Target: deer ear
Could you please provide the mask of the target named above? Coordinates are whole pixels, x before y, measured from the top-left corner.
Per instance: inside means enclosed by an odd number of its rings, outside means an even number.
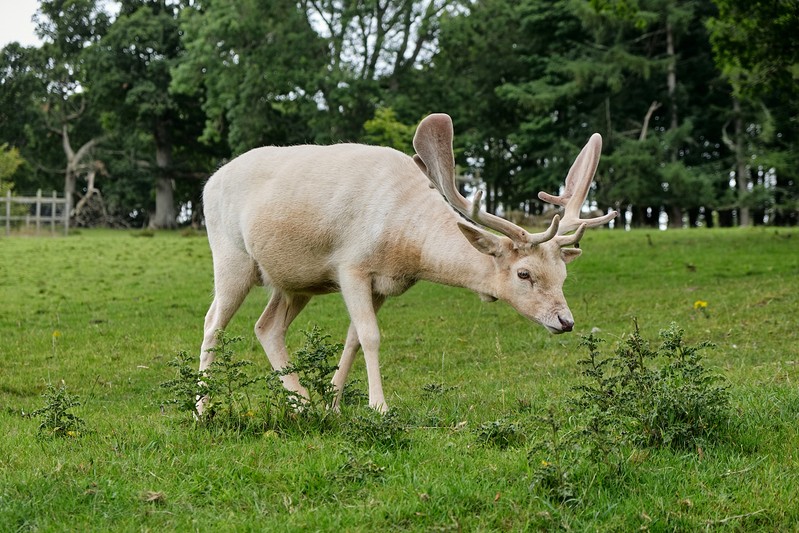
[[[472,246],[482,253],[497,257],[503,254],[505,247],[504,248],[502,238],[498,236],[466,223],[458,222],[458,226],[460,230],[469,241]]]
[[[578,248],[561,248],[561,254],[563,261],[567,264],[571,262],[582,254],[582,250]]]

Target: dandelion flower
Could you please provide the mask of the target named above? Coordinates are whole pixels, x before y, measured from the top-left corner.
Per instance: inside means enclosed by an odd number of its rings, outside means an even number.
[[[703,309],[707,308],[708,304],[708,302],[700,300],[698,300],[694,302],[693,307],[695,309]]]

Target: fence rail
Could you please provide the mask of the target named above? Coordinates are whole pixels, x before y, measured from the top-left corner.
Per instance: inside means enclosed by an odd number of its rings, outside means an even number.
[[[56,226],[63,226],[64,235],[68,235],[70,208],[67,198],[59,198],[54,190],[50,197],[42,196],[42,191],[38,189],[36,197],[20,197],[12,196],[9,190],[5,197],[0,197],[0,204],[4,204],[0,209],[0,221],[5,225],[5,234],[10,236],[12,229],[24,228],[29,231],[33,226],[37,235],[41,232],[43,226],[50,225],[50,232],[54,235],[56,231]]]

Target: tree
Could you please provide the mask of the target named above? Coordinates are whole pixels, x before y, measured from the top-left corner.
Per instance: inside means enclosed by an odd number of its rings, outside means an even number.
[[[720,120],[708,120],[702,109],[709,104],[694,95],[709,93],[711,99],[719,99],[719,92],[706,90],[717,76],[714,66],[700,59],[708,54],[703,25],[695,20],[706,8],[707,2],[684,0],[641,0],[637,2],[611,0],[574,1],[566,0],[543,3],[526,2],[522,18],[523,30],[530,38],[522,51],[530,67],[523,81],[500,86],[499,95],[518,106],[522,115],[518,137],[520,148],[537,164],[549,183],[555,184],[554,174],[564,174],[569,152],[574,153],[593,130],[604,134],[606,157],[600,168],[597,199],[620,210],[632,209],[634,223],[657,224],[660,208],[668,208],[671,222],[682,225],[684,199],[673,193],[710,177],[712,173],[690,167],[708,165],[720,156],[715,146],[721,134]],[[680,72],[691,71],[692,77],[681,77]],[[699,208],[691,204],[691,210],[698,212]],[[708,191],[712,188],[703,186],[699,190]],[[617,180],[631,180],[627,185]]]
[[[305,14],[289,3],[280,1],[264,2],[257,1],[203,0],[184,10],[180,23],[185,49],[173,70],[172,94],[203,99],[202,108],[206,117],[202,139],[205,143],[224,141],[235,154],[263,144],[294,144],[313,140],[314,133],[310,126],[318,107],[314,85],[316,77],[324,68],[326,52],[324,44],[309,25]]]
[[[402,92],[403,85],[421,59],[433,55],[429,45],[437,38],[438,16],[456,2],[449,0],[412,1],[408,0],[306,0],[296,5],[282,1],[230,0],[201,0],[185,11],[181,21],[186,51],[174,71],[173,93],[204,97],[203,108],[207,116],[203,140],[226,140],[234,154],[264,144],[323,143],[360,140],[364,134],[364,124],[374,118],[377,108],[394,107],[394,96]]]
[[[792,1],[713,0],[719,14],[707,20],[715,61],[732,86],[734,106],[730,120],[733,124],[733,133],[728,142],[736,156],[734,168],[739,190],[738,201],[744,222],[748,207],[762,210],[765,206],[750,198],[750,190],[765,192],[759,196],[772,204],[770,222],[783,224],[799,222],[799,149],[799,50],[795,32],[799,25],[799,4]],[[750,174],[756,183],[752,187],[748,179]]]
[[[0,144],[0,195],[5,196],[7,192],[13,189],[14,185],[10,179],[19,167],[24,163],[24,159],[21,157],[18,149],[13,147],[9,147],[7,143]]]
[[[96,103],[104,111],[104,127],[115,135],[114,139],[127,153],[125,171],[138,175],[149,174],[154,178],[154,211],[151,204],[141,207],[150,211],[149,224],[150,228],[172,228],[176,226],[175,180],[191,173],[182,166],[194,157],[194,141],[200,134],[203,124],[197,100],[170,93],[171,69],[182,51],[178,19],[183,3],[164,0],[122,0],[117,18],[96,46],[88,62],[90,69],[87,84]]]
[[[74,206],[78,178],[81,174],[90,176],[87,191],[88,196],[95,192],[94,176],[101,165],[92,157],[92,153],[102,137],[97,116],[87,109],[87,97],[84,91],[85,72],[84,60],[87,49],[99,40],[108,29],[109,15],[93,0],[43,0],[35,17],[37,33],[44,43],[38,51],[41,61],[38,74],[46,88],[46,98],[43,109],[46,126],[60,141],[63,152],[64,193],[70,205]],[[76,136],[79,148],[74,147]]]

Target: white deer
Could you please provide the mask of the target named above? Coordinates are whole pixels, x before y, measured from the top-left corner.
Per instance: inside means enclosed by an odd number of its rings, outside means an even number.
[[[271,297],[254,330],[273,368],[280,371],[289,363],[285,337],[288,327],[314,295],[341,291],[351,321],[343,351],[333,382],[338,392],[335,408],[359,347],[364,351],[371,408],[387,410],[378,362],[380,336],[376,314],[387,297],[401,294],[420,279],[470,289],[487,301],[505,300],[522,315],[545,326],[552,334],[572,331],[574,322],[562,291],[567,264],[582,253],[576,246],[586,228],[603,225],[618,213],[582,220],[579,213],[589,190],[601,153],[601,136],[594,134],[576,159],[568,175],[562,196],[539,193],[540,199],[566,208],[562,219],[556,214],[546,232],[533,233],[480,209],[481,194],[471,203],[457,191],[452,143],[453,128],[450,116],[435,113],[422,120],[412,141],[417,154],[412,158],[390,148],[351,144],[321,146],[264,147],[251,150],[218,169],[204,188],[204,210],[214,269],[214,298],[205,319],[199,371],[204,371],[212,364],[217,331],[225,328],[252,287],[258,283],[272,288]],[[296,375],[282,376],[284,387],[308,397]],[[500,232],[501,237],[479,226]]]

